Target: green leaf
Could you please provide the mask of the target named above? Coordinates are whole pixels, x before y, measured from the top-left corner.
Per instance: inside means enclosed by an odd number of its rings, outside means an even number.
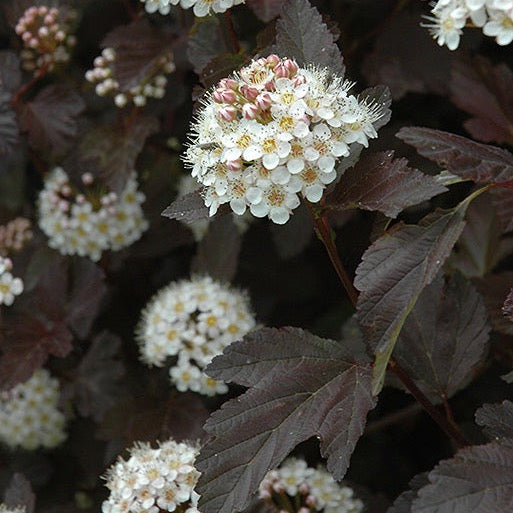
[[[264,328],[247,335],[244,339],[229,346],[222,355],[215,358],[206,371],[216,379],[240,384],[251,388],[244,394],[227,402],[209,418],[204,428],[211,436],[197,460],[197,465],[202,474],[198,488],[201,495],[200,509],[206,513],[230,513],[234,510],[242,510],[268,470],[278,465],[297,444],[315,435],[321,440],[321,454],[328,459],[327,464],[336,479],[341,479],[347,470],[350,457],[357,441],[363,432],[367,413],[376,403],[370,392],[371,363],[355,361],[343,343],[317,337],[298,328]]]
[[[394,350],[394,358],[425,394],[434,401],[439,401],[444,397],[451,397],[471,380],[476,370],[483,362],[487,355],[490,327],[487,321],[487,313],[481,296],[469,282],[457,276],[445,284],[442,276],[438,276],[433,283],[424,288],[411,312],[406,319]]]
[[[394,151],[368,154],[359,160],[357,164],[342,175],[334,190],[326,199],[328,206],[337,209],[359,208],[374,211],[379,211],[390,217],[395,218],[405,208],[415,205],[447,190],[444,186],[438,184],[434,178],[424,174],[415,169],[408,167],[406,158],[393,159]]]
[[[335,42],[335,36],[330,31],[316,8],[311,6],[309,0],[290,0],[284,7],[276,26],[276,53],[283,57],[294,58],[300,66],[314,65],[330,68],[333,72],[343,76],[345,69],[340,51]]]
[[[369,247],[364,254],[356,272],[355,287],[361,291],[357,306],[357,317],[369,345],[376,355],[376,360],[374,370],[373,393],[377,394],[381,390],[387,366],[396,342],[403,325],[424,287],[432,281],[447,258],[464,227],[464,216],[469,203],[485,189],[481,189],[450,210],[439,210],[427,216],[417,225],[398,224]]]
[[[513,509],[513,447],[508,447],[495,442],[484,445],[467,447],[459,451],[453,458],[440,462],[428,475],[430,483],[419,490],[417,499],[413,503],[411,513],[510,513]]]

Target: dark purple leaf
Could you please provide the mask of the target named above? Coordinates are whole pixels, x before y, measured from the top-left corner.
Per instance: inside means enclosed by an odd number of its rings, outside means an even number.
[[[8,155],[18,143],[19,135],[19,131],[15,113],[11,106],[11,94],[7,92],[0,86],[0,156]]]
[[[427,30],[420,27],[419,22],[422,7],[413,4],[410,9],[403,10],[387,22],[377,36],[373,51],[366,56],[363,65],[363,73],[370,84],[386,84],[390,89],[395,100],[402,98],[408,92],[424,93],[429,92],[444,94],[448,88],[451,64],[453,57],[451,53],[435,44]]]
[[[212,16],[197,18],[190,32],[190,36],[188,40],[187,55],[189,60],[193,66],[194,71],[199,75],[210,61],[215,57],[228,52],[229,50],[223,37],[219,18]]]
[[[408,316],[400,333],[394,352],[394,358],[427,396],[438,401],[444,397],[450,397],[466,386],[486,357],[487,353],[490,327],[487,321],[487,313],[482,298],[469,282],[457,277],[446,283],[440,275],[433,283],[424,288],[411,312]]]
[[[459,451],[453,458],[440,462],[429,474],[430,483],[419,490],[418,497],[413,504],[412,513],[510,513],[513,509],[513,447],[507,447],[495,442],[484,445],[467,447]]]
[[[4,493],[4,503],[9,509],[13,509],[17,507],[21,507],[24,508],[24,513],[34,513],[35,507],[36,497],[32,490],[31,484],[22,473],[15,473],[12,478],[7,488]]]
[[[78,155],[74,156],[75,164],[72,169],[76,168],[74,174],[80,177],[85,170],[89,170],[111,189],[118,192],[122,190],[128,178],[135,168],[136,160],[144,145],[147,138],[158,130],[159,124],[156,118],[148,116],[139,116],[131,123],[121,126],[117,124],[97,127],[87,134],[82,141],[78,150]]]
[[[491,440],[498,439],[505,439],[506,443],[510,442],[513,438],[513,402],[506,400],[499,404],[485,404],[476,411],[475,418],[477,424],[485,427],[485,432]]]
[[[116,54],[116,58],[113,64],[113,74],[118,83],[121,91],[126,91],[142,82],[152,73],[162,58],[167,56],[173,50],[173,39],[171,35],[149,24],[146,19],[142,18],[130,24],[114,28],[104,39],[101,46],[105,48],[113,48]]]
[[[447,190],[432,177],[424,174],[416,169],[408,167],[406,158],[393,159],[394,151],[369,154],[365,155],[355,166],[344,173],[337,184],[335,189],[326,200],[329,206],[337,209],[360,208],[368,210],[377,210],[394,219],[405,208],[415,205]]]
[[[72,381],[63,391],[64,396],[71,399],[82,416],[91,416],[97,423],[102,420],[106,412],[119,402],[121,389],[119,380],[124,374],[124,367],[119,358],[119,352],[121,345],[121,340],[115,335],[104,331],[95,337],[90,347],[73,374]]]
[[[501,273],[489,275],[475,282],[476,286],[483,296],[486,304],[492,325],[494,330],[506,334],[513,335],[513,323],[503,315],[502,309],[505,299],[513,287],[513,272],[506,271]]]
[[[418,490],[429,483],[427,473],[417,474],[410,482],[409,485],[410,488],[398,496],[391,507],[385,513],[411,513],[412,502],[416,499]]]
[[[355,286],[361,293],[358,300],[357,311],[358,320],[369,345],[376,355],[374,371],[373,391],[376,395],[381,390],[387,366],[398,336],[409,313],[415,304],[424,287],[432,281],[448,256],[464,227],[464,217],[469,198],[453,209],[446,211],[438,211],[427,216],[417,225],[398,224],[369,247],[362,257],[362,261],[356,271]]]
[[[2,50],[0,53],[0,88],[9,93],[13,94],[20,87],[22,78],[20,63],[18,56],[15,52],[7,50]]]
[[[177,441],[198,439],[204,436],[202,425],[208,417],[208,412],[201,399],[197,394],[189,393],[181,393],[173,397],[147,397],[131,398],[119,402],[107,413],[99,430],[98,436],[103,440],[124,439],[127,444],[137,441],[146,440],[150,441],[166,439],[172,437]]]
[[[274,18],[279,15],[282,9],[284,4],[283,0],[247,0],[247,4],[253,11],[258,18],[262,21],[266,23],[270,22]]]
[[[270,223],[270,229],[278,254],[284,259],[291,258],[301,253],[308,245],[312,239],[313,229],[313,225],[311,217],[306,207],[302,204],[296,209],[288,222],[283,225],[278,225],[274,223]]]
[[[71,286],[66,308],[66,322],[79,338],[85,338],[89,334],[92,324],[97,316],[101,301],[106,293],[107,288],[105,284],[105,275],[103,271],[100,267],[89,260],[84,258],[74,260],[69,270]]]
[[[467,138],[446,132],[422,127],[407,127],[402,129],[397,133],[397,137],[413,147],[423,156],[441,165],[446,166],[450,172],[465,179],[474,181],[478,183],[501,183],[513,180],[513,154],[505,150],[496,147],[475,142]]]
[[[481,277],[489,273],[503,256],[501,249],[501,230],[489,195],[485,194],[476,199],[468,209],[466,216],[466,226],[457,244],[456,249],[450,260],[451,265],[455,267],[468,278],[475,277]]]
[[[321,454],[328,458],[327,466],[337,479],[341,479],[346,471],[356,443],[363,432],[367,412],[376,405],[370,391],[371,371],[370,363],[356,363],[342,343],[317,337],[305,331],[295,328],[272,329],[264,328],[247,335],[244,339],[229,346],[222,355],[215,358],[206,370],[213,378],[250,387],[245,394],[227,402],[209,418],[204,428],[211,436],[196,462],[202,474],[198,488],[201,495],[200,508],[207,513],[225,513],[242,510],[268,470],[278,465],[297,444],[315,435],[321,440]]]
[[[513,141],[513,90],[511,86],[513,82],[513,73],[504,63],[494,66],[486,58],[478,57],[471,62],[456,61],[452,74],[452,79],[450,84],[452,101],[460,108],[473,116],[473,117],[465,122],[464,126],[473,137],[484,142],[508,143]]]
[[[503,315],[513,322],[513,287],[508,294],[508,295],[505,300],[503,305],[502,310]]]
[[[246,62],[241,54],[226,53],[213,58],[204,66],[200,75],[201,82],[207,89],[215,85],[223,78],[228,76],[234,71],[238,69]]]
[[[497,215],[501,226],[502,232],[508,232],[513,230],[513,191],[509,188],[498,188],[490,190],[491,195],[492,193],[493,202],[495,206]]]
[[[311,6],[308,0],[290,0],[284,6],[281,15],[276,24],[276,53],[281,56],[295,59],[300,66],[314,64],[321,67],[327,67],[333,72],[343,76],[345,71],[342,56],[338,47],[335,42],[335,36],[328,28],[316,8]]]
[[[162,212],[162,215],[171,219],[182,220],[188,222],[192,222],[201,219],[209,219],[209,209],[205,206],[204,201],[199,191],[195,191],[178,198]]]
[[[230,282],[236,274],[241,243],[241,239],[239,231],[233,220],[232,216],[228,215],[213,218],[209,225],[207,233],[199,243],[196,255],[191,265],[191,273],[204,274],[211,276],[215,280]]]
[[[77,134],[77,118],[84,108],[85,104],[80,95],[67,86],[60,85],[50,85],[41,90],[31,102],[27,103],[20,117],[20,124],[22,131],[28,132],[28,139],[31,146],[38,151],[47,152],[54,156],[61,156],[67,152],[73,144]]]

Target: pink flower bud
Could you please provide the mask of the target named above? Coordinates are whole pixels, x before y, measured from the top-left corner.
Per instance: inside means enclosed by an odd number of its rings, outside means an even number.
[[[238,160],[228,161],[225,164],[228,169],[232,171],[240,171],[238,170],[242,169],[242,163],[241,159],[236,159]]]
[[[274,91],[275,89],[275,85],[273,81],[271,80],[269,81],[268,81],[264,84],[264,88],[268,91]]]
[[[55,18],[52,15],[48,14],[44,17],[44,22],[46,25],[50,25],[54,23],[55,22]]]
[[[39,28],[38,32],[38,36],[42,38],[48,36],[49,32],[47,27],[43,26]]]
[[[217,89],[213,92],[212,96],[213,100],[217,103],[223,103],[223,100],[221,92],[223,90],[219,89]]]
[[[249,119],[255,119],[259,112],[259,108],[255,105],[250,103],[246,103],[242,108],[242,111],[244,118]]]
[[[82,174],[81,179],[85,186],[86,185],[90,185],[92,184],[94,180],[94,176],[89,172],[87,172]]]
[[[219,117],[224,120],[227,121],[233,121],[236,117],[237,111],[234,107],[229,105],[220,109],[218,112]]]
[[[290,59],[286,59],[283,64],[288,71],[290,77],[294,76],[297,72],[298,68],[297,64],[292,60]]]
[[[238,84],[235,80],[227,78],[223,79],[219,82],[219,88],[224,88],[229,89],[236,90],[238,86]]]
[[[39,42],[38,39],[34,38],[31,38],[28,42],[28,46],[32,48],[37,48],[39,46]]]
[[[48,7],[44,6],[40,6],[38,10],[37,11],[39,15],[43,16],[47,14],[48,12]]]
[[[315,497],[312,495],[308,495],[305,500],[305,503],[309,506],[315,506],[317,501]]]
[[[306,78],[305,76],[297,73],[293,80],[293,84],[297,87],[298,86],[306,83]]]
[[[289,71],[285,65],[284,62],[280,62],[275,66],[274,71],[277,77],[282,78],[288,78],[289,74]]]
[[[251,101],[255,100],[259,93],[258,89],[255,88],[247,85],[243,85],[240,89],[245,98]]]
[[[236,98],[235,92],[233,90],[229,89],[223,89],[220,93],[222,99],[224,103],[226,103],[231,104],[235,102]]]
[[[271,106],[272,102],[271,96],[266,92],[259,94],[255,102],[258,107],[262,110],[266,110],[267,109]]]
[[[310,489],[309,485],[306,483],[301,483],[298,488],[299,493],[301,494],[305,494],[309,493]]]
[[[272,54],[267,57],[267,63],[271,65],[271,66],[275,66],[280,62],[280,58],[276,54]]]
[[[23,41],[26,43],[28,43],[32,37],[32,34],[29,32],[24,32],[21,36]]]

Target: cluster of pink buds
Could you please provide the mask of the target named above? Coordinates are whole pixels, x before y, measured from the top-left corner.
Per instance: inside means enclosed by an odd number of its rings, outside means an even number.
[[[26,243],[32,239],[33,235],[30,221],[25,218],[19,217],[9,222],[8,225],[0,226],[0,255],[6,257],[9,253],[21,251]]]
[[[218,111],[218,116],[224,121],[232,121],[241,115],[246,119],[255,119],[263,123],[268,122],[272,119],[270,109],[273,103],[273,99],[269,93],[276,90],[275,78],[286,78],[291,80],[294,85],[298,86],[305,83],[305,77],[297,73],[299,69],[297,63],[290,59],[281,59],[276,55],[272,54],[266,58],[257,59],[250,67],[241,70],[241,77],[244,81],[242,86],[239,81],[229,78],[222,79],[212,94],[213,100],[222,106]]]
[[[60,9],[42,5],[37,7],[33,6],[27,9],[19,20],[15,28],[16,33],[23,39],[24,49],[21,54],[23,68],[29,71],[37,72],[44,68],[48,71],[52,70],[57,63],[64,63],[69,61],[71,48],[75,45],[76,41],[75,37],[68,34],[69,27],[75,16],[73,11]]]
[[[95,84],[95,92],[100,96],[104,96],[113,95],[115,103],[117,107],[122,108],[130,101],[136,106],[141,107],[145,105],[148,98],[152,98],[161,99],[165,94],[165,89],[167,85],[167,79],[165,75],[175,71],[175,65],[173,61],[173,55],[170,53],[161,57],[155,65],[150,73],[138,84],[126,90],[122,90],[115,74],[116,51],[112,48],[105,48],[100,56],[96,57],[94,61],[94,68],[87,71],[85,77],[88,82]]]

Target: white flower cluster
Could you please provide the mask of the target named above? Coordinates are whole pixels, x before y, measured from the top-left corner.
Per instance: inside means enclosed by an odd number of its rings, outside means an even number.
[[[25,513],[26,509],[23,505],[23,507],[9,507],[2,503],[0,505],[0,513]]]
[[[320,467],[316,469],[307,466],[304,460],[288,458],[279,469],[268,472],[259,488],[259,494],[261,498],[274,504],[284,513],[289,510],[283,510],[283,504],[290,504],[292,508],[290,511],[294,513],[313,513],[320,510],[326,513],[360,513],[363,509],[362,501],[353,497],[353,490],[346,486],[339,485],[327,471]]]
[[[513,0],[438,0],[432,10],[432,16],[425,16],[429,23],[424,24],[429,30],[440,46],[446,45],[450,50],[454,50],[458,47],[462,30],[470,20],[473,26],[480,27],[485,35],[495,37],[497,44],[502,46],[509,45],[513,40]]]
[[[178,355],[177,362],[170,369],[171,380],[180,391],[190,390],[206,395],[226,393],[228,389],[225,383],[216,381],[202,372],[215,356],[221,353],[231,343],[241,338],[255,326],[255,320],[250,310],[247,297],[242,293],[216,282],[211,277],[196,277],[191,280],[172,283],[159,291],[150,301],[144,310],[139,324],[137,337],[140,345],[141,360],[148,365],[163,366],[167,357]]]
[[[13,277],[10,271],[12,270],[12,261],[8,258],[0,256],[0,304],[4,304],[8,306],[12,305],[16,296],[22,294],[24,286],[22,279]]]
[[[336,162],[350,154],[349,144],[356,143],[367,146],[369,139],[377,136],[373,123],[383,115],[382,107],[374,104],[369,104],[348,93],[351,84],[331,74],[327,69],[301,68],[292,60],[271,55],[253,62],[231,78],[221,80],[215,90],[206,95],[197,120],[192,127],[191,142],[183,159],[192,169],[192,176],[205,186],[205,204],[210,207],[210,215],[214,215],[220,204],[229,203],[232,210],[241,216],[247,209],[256,217],[268,217],[277,224],[285,224],[291,213],[300,203],[298,192],[312,203],[321,200],[324,188],[336,179]]]
[[[114,97],[114,101],[117,107],[122,108],[130,102],[139,107],[146,105],[147,99],[152,98],[160,99],[164,97],[168,80],[165,75],[175,71],[175,66],[172,53],[162,56],[146,77],[138,84],[127,90],[121,90],[118,80],[116,79],[113,64],[116,59],[116,51],[112,48],[105,48],[102,52],[102,54],[94,59],[94,68],[86,72],[85,76],[86,80],[96,85],[95,90],[99,96],[105,96],[110,95]]]
[[[194,15],[198,17],[204,17],[211,13],[223,13],[234,5],[238,5],[244,2],[246,0],[139,0],[145,4],[145,10],[149,13],[161,12],[160,14],[165,15],[169,13],[172,5],[179,5],[184,9],[193,8]]]
[[[132,173],[120,195],[113,192],[106,192],[96,185],[93,176],[89,173],[82,174],[83,192],[79,191],[71,182],[65,171],[61,167],[57,167],[45,177],[45,185],[39,196],[39,226],[49,238],[49,246],[66,255],[76,254],[88,257],[97,262],[105,250],[118,250],[127,246],[139,239],[148,226],[141,207],[145,198],[143,194],[137,190],[136,172]]]
[[[17,252],[23,249],[24,246],[31,240],[32,240],[33,234],[31,230],[31,222],[27,219],[22,217],[18,217],[4,225],[0,226],[0,255],[5,256],[10,252]]]
[[[192,232],[195,240],[199,242],[206,235],[210,223],[210,219],[198,219],[191,222],[182,221]],[[178,185],[178,197],[181,197],[187,194],[195,191],[199,189],[200,185],[191,175],[187,174],[182,176]],[[253,219],[247,211],[244,215],[240,216],[233,214],[232,219],[240,234],[245,233],[248,229],[250,224]]]
[[[158,513],[162,511],[172,512],[177,509],[183,513],[199,513],[197,509],[198,494],[194,491],[194,487],[200,475],[193,465],[198,452],[198,448],[186,443],[177,443],[171,439],[163,443],[156,449],[151,448],[149,444],[137,443],[130,449],[130,456],[128,460],[119,458],[117,462],[109,468],[105,477],[107,486],[110,491],[110,496],[102,505],[102,513]]]
[[[56,63],[64,63],[69,61],[71,48],[77,43],[74,36],[68,35],[69,25],[75,16],[73,11],[65,10],[60,10],[55,7],[42,6],[30,6],[18,21],[14,31],[22,38],[25,48],[21,53],[22,65],[24,69],[36,72],[44,67],[49,71],[53,69]]]
[[[7,391],[0,392],[0,440],[12,447],[20,446],[26,449],[32,450],[39,447],[54,448],[66,439],[65,426],[65,418],[62,412],[57,409],[60,393],[58,380],[51,377],[48,371],[43,368],[35,371],[31,378],[24,383],[19,384]]]

